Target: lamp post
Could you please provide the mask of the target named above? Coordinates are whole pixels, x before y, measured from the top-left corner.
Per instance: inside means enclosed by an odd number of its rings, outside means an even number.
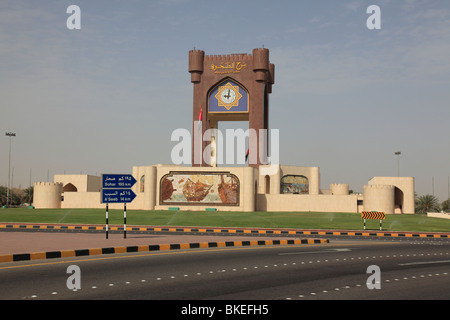
[[[11,132],[6,132],[5,135],[8,136],[9,136],[9,157],[8,174],[8,181],[7,196],[6,207],[10,206],[9,205],[10,183],[11,173],[10,175],[11,159],[11,138],[16,136],[16,134]]]
[[[398,178],[399,176],[399,156],[402,154],[400,153],[402,152],[398,151],[394,153],[396,154],[394,155],[397,155],[397,168]]]

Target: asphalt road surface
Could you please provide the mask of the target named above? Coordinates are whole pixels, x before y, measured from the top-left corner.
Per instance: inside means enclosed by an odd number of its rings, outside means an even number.
[[[98,256],[6,263],[0,264],[0,299],[16,300],[25,299],[76,299],[91,300],[96,299],[175,300],[197,301],[201,299],[212,300],[290,300],[379,299],[383,300],[398,299],[438,300],[450,298],[450,239],[405,239],[366,237],[342,237],[329,240],[330,244],[291,246],[197,249],[163,252],[152,252]],[[70,265],[78,266],[78,271],[67,271]]]

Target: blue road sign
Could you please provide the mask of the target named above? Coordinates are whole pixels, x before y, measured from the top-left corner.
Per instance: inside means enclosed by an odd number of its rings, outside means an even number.
[[[103,174],[102,177],[102,188],[130,188],[137,182],[136,180],[132,175],[128,174]]]
[[[132,190],[128,189],[102,189],[101,195],[102,203],[129,203],[133,201],[136,196],[136,195]]]

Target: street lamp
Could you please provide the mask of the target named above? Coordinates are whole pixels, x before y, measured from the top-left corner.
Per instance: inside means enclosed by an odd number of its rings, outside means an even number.
[[[397,164],[398,178],[399,176],[399,156],[402,154],[400,153],[402,152],[398,151],[394,153],[396,154],[394,155],[397,155]]]
[[[10,206],[9,205],[9,200],[10,186],[10,182],[11,174],[10,176],[11,158],[11,138],[16,136],[16,134],[11,132],[6,132],[5,135],[8,136],[9,136],[9,158],[8,175],[8,183],[7,194],[7,198],[6,207]]]

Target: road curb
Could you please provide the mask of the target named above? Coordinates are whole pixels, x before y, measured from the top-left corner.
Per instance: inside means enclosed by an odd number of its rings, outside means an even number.
[[[180,226],[176,227],[160,226],[128,226],[126,231],[149,232],[173,232],[196,233],[226,233],[236,235],[283,235],[306,236],[310,235],[355,236],[401,237],[434,238],[450,238],[450,233],[402,231],[393,231],[389,232],[385,231],[355,230],[334,230],[326,229],[322,230],[306,229],[271,228],[232,228],[210,227],[188,227]],[[95,225],[78,225],[56,224],[41,224],[19,223],[0,223],[0,229],[7,229],[19,231],[75,231],[92,231],[101,232],[105,230],[105,226]],[[123,227],[110,225],[108,231],[123,231]]]
[[[235,247],[258,246],[287,245],[322,244],[330,243],[328,239],[290,239],[286,240],[265,240],[243,241],[204,242],[189,243],[171,244],[140,245],[132,246],[124,246],[89,249],[66,250],[56,251],[42,252],[15,254],[0,255],[0,262],[7,262],[26,261],[48,259],[73,257],[99,255],[139,252],[162,251],[207,248]]]

